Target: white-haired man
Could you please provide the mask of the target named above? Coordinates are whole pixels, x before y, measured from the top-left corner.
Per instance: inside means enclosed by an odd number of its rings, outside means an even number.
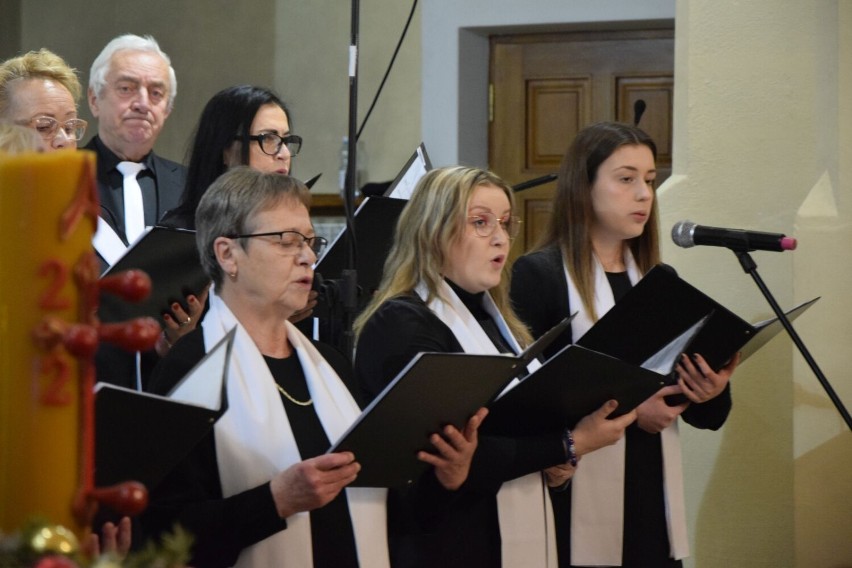
[[[168,56],[162,51],[154,38],[126,34],[118,37],[109,42],[93,62],[89,78],[88,101],[92,113],[98,120],[98,133],[85,147],[98,153],[98,184],[101,212],[95,247],[107,265],[113,264],[126,246],[134,241],[145,227],[156,224],[165,212],[178,204],[185,181],[186,171],[182,165],[155,155],[153,147],[173,107],[177,86],[176,77]]]
[[[102,261],[101,269],[111,266],[148,226],[156,225],[165,212],[177,206],[185,186],[186,170],[182,165],[154,154],[153,147],[173,107],[177,86],[175,73],[167,56],[153,37],[125,34],[110,41],[93,62],[89,76],[88,101],[93,116],[98,119],[98,132],[85,147],[97,153],[97,171],[100,212],[93,244]],[[96,357],[97,379],[130,388],[143,388],[158,359],[157,353],[152,350],[136,354],[127,352],[106,343],[99,348]],[[190,323],[186,313],[181,310],[173,315],[176,322]],[[104,297],[101,301],[102,310],[119,299]]]

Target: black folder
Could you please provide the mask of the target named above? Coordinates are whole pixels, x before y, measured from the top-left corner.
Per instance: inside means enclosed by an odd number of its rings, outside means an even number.
[[[420,353],[396,376],[331,448],[329,452],[352,451],[362,468],[352,486],[377,487],[399,487],[413,482],[428,465],[416,459],[418,450],[430,451],[428,436],[450,423],[461,429],[478,409],[488,405],[514,377],[526,373],[526,365],[569,325],[571,318],[566,318],[518,356],[456,353]]]
[[[573,344],[566,346],[513,388],[504,393],[489,406],[490,411],[480,430],[483,434],[492,435],[517,436],[537,435],[572,427],[582,418],[596,410],[608,400],[615,399],[620,403],[611,416],[615,417],[629,412],[665,385],[664,375]]]
[[[416,186],[417,183],[424,173],[430,171],[432,167],[431,161],[426,150],[425,144],[421,142],[419,146],[409,158],[406,163],[384,193],[384,196],[408,199]]]
[[[200,263],[195,237],[195,231],[173,228],[154,226],[132,245],[117,262],[106,270],[102,276],[114,275],[129,269],[141,269],[151,278],[152,288],[149,298],[137,303],[132,303],[108,294],[102,294],[98,314],[102,322],[119,322],[138,317],[149,316],[159,320],[162,313],[170,311],[171,304],[176,301],[184,305],[186,294],[198,294],[210,282]]]
[[[95,484],[100,487],[131,480],[143,483],[151,491],[200,442],[227,409],[227,375],[235,330],[231,330],[165,397],[132,390],[106,383],[98,383],[95,387]]]
[[[393,242],[394,231],[399,217],[408,200],[407,196],[424,172],[432,168],[424,143],[421,143],[386,190],[384,196],[371,196],[364,199],[354,214],[354,226],[356,238],[356,266],[358,281],[361,291],[361,303],[365,305],[379,285],[386,260]],[[348,255],[347,228],[344,228],[333,241],[315,267],[316,272],[326,279],[341,279],[343,270],[347,267]],[[399,191],[406,197],[400,198],[392,196]]]
[[[358,283],[362,290],[362,298],[368,301],[380,283],[385,261],[389,253],[397,220],[408,200],[385,197],[367,197],[355,212],[354,221],[357,257],[356,264]],[[338,235],[317,263],[315,271],[322,275],[323,279],[340,279],[344,270],[347,266],[347,230],[343,229]]]
[[[318,173],[320,174],[317,174],[311,178],[304,182],[307,188],[310,189],[313,187],[320,177],[321,177],[322,173]]]
[[[776,318],[752,325],[681,278],[669,267],[657,266],[651,270],[618,302],[591,327],[576,343],[582,346],[617,358],[635,365],[640,365],[674,338],[708,315],[709,319],[688,347],[688,353],[700,353],[712,368],[718,371],[740,350],[748,357],[783,329]],[[789,311],[788,316],[795,319],[817,300],[804,303]]]
[[[352,451],[362,468],[352,485],[368,487],[400,487],[413,482],[428,465],[415,458],[418,451],[432,449],[427,438],[447,424],[452,424],[461,429],[476,410],[487,405],[513,377],[521,363],[514,357],[503,355],[476,355],[460,353],[420,353],[412,361],[373,401],[343,436],[332,447],[329,452]]]

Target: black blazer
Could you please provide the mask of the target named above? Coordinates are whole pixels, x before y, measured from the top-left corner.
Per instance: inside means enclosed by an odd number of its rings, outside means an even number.
[[[555,244],[518,258],[513,265],[510,293],[510,298],[515,312],[529,328],[534,338],[538,338],[570,314],[567,283],[563,277],[563,263],[560,249]],[[545,356],[549,357],[573,342],[572,332],[570,327],[545,350]]]
[[[180,200],[186,180],[186,168],[180,164],[161,157],[152,152],[143,160],[148,167],[143,177],[153,181],[153,191],[143,191],[143,199],[146,225],[155,225],[167,211],[176,207]],[[121,160],[95,135],[84,148],[93,151],[97,154],[97,180],[100,205],[100,215],[115,231],[126,245],[128,244],[124,230],[124,207],[122,185],[122,175],[114,168]],[[140,179],[140,184],[144,187],[149,183]]]
[[[152,152],[144,159],[147,167],[146,174],[140,177],[140,183],[143,187],[143,198],[146,225],[155,225],[166,211],[175,207],[180,199],[186,179],[186,168],[177,163],[158,156]],[[125,245],[129,245],[125,233],[124,226],[123,177],[114,167],[121,161],[117,155],[105,146],[99,137],[95,135],[84,148],[97,154],[97,182],[101,216],[123,241]],[[98,380],[129,388],[136,388],[137,364],[135,354],[109,344],[101,343],[95,357]],[[140,370],[143,389],[159,358],[153,349],[142,353]],[[123,301],[105,294],[100,303]],[[101,272],[107,268],[106,262],[99,257]]]

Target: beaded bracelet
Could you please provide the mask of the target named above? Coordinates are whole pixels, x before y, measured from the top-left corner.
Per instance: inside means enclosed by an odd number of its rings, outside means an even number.
[[[570,429],[566,428],[563,433],[563,441],[565,449],[566,460],[572,467],[576,467],[578,462],[575,445],[572,433]]]

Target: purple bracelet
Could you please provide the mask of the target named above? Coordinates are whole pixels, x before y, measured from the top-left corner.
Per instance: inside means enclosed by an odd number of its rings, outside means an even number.
[[[576,450],[573,437],[571,430],[566,428],[563,433],[563,441],[565,449],[566,460],[572,467],[576,467],[578,462],[578,458],[576,454]]]

